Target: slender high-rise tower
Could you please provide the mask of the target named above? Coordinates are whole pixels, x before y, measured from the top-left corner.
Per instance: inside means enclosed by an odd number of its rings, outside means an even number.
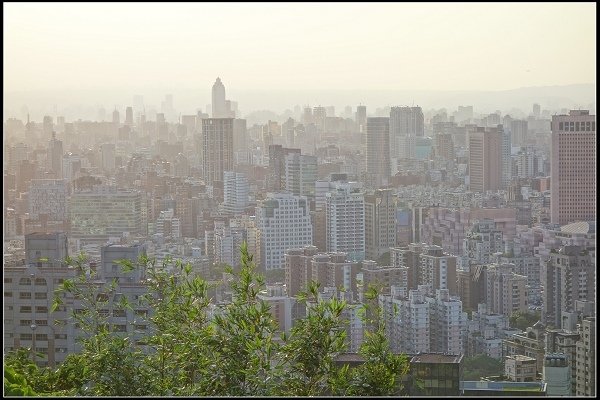
[[[219,77],[218,77],[213,85],[212,90],[212,118],[225,118],[229,117],[227,110],[226,103],[226,99],[225,88]]]
[[[366,142],[366,162],[367,182],[371,187],[378,188],[388,184],[391,172],[390,171],[389,145],[390,141],[390,119],[386,117],[371,117],[367,119]]]

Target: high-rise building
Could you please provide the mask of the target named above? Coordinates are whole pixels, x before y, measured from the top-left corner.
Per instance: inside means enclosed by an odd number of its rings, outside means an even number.
[[[231,111],[228,106],[226,98],[225,88],[219,77],[218,77],[213,85],[212,90],[212,118],[232,118]]]
[[[428,285],[432,290],[436,290],[440,289],[447,290],[450,295],[454,296],[458,295],[456,269],[457,257],[445,253],[441,247],[437,246],[428,246],[423,248],[423,252],[419,255],[420,261],[419,272],[420,274],[419,285]]]
[[[464,332],[466,328],[467,318],[466,313],[463,313],[461,300],[457,297],[451,296],[448,289],[435,289],[435,297],[425,297],[430,307],[430,320],[431,342],[430,351],[434,352],[459,355],[464,353],[463,340]]]
[[[414,152],[409,148],[412,144],[414,148],[415,137],[424,137],[424,116],[421,107],[391,107],[390,111],[389,132],[390,132],[389,139],[390,158],[394,160],[407,158],[411,158],[410,155]],[[410,136],[413,139],[405,139]]]
[[[53,131],[53,118],[50,116],[44,116],[43,119],[43,132],[46,137],[51,135]]]
[[[485,272],[485,296],[488,309],[492,312],[509,316],[516,312],[527,312],[527,293],[526,291],[527,277],[513,273],[513,265],[509,264],[491,264],[486,267]]]
[[[367,119],[366,106],[360,105],[357,108],[355,115],[355,121],[357,125],[358,132],[363,134],[366,130],[366,123]]]
[[[285,148],[280,145],[271,145],[268,147],[269,163],[269,174],[267,178],[267,190],[276,192],[277,191],[285,190],[286,164],[286,156],[293,153],[300,154],[302,150],[298,149],[293,149]]]
[[[120,124],[120,115],[119,111],[115,108],[115,109],[112,114],[112,121],[114,125],[118,128],[118,127]]]
[[[133,126],[134,121],[133,118],[133,108],[129,106],[125,108],[127,109],[126,110],[125,125],[132,126]]]
[[[511,181],[513,175],[512,170],[512,163],[511,152],[512,146],[510,130],[503,130],[501,136],[502,142],[501,165],[502,163],[501,180],[501,188],[506,189],[509,185]],[[501,128],[501,125],[497,126]]]
[[[551,168],[551,222],[563,225],[578,221],[592,221],[596,219],[596,142],[595,115],[590,115],[588,110],[571,110],[569,115],[552,115]]]
[[[389,150],[390,144],[390,119],[386,117],[372,117],[367,119],[366,142],[366,165],[367,181],[368,185],[377,188],[388,184],[391,173],[390,168]]]
[[[511,134],[511,139],[513,146],[517,146],[522,147],[526,145],[528,129],[528,120],[512,120],[509,127]]]
[[[235,118],[233,124],[233,151],[235,152],[248,150],[248,143],[247,134],[246,119],[239,119]]]
[[[504,244],[502,231],[496,228],[496,223],[491,219],[474,220],[471,230],[465,236],[463,240],[463,256],[475,264],[488,264],[493,261],[493,254],[504,251]]]
[[[54,132],[52,132],[52,138],[49,142],[48,151],[48,167],[55,175],[56,179],[62,179],[63,176],[62,171],[63,146],[63,142],[56,139]]]
[[[560,328],[562,313],[575,311],[575,301],[580,300],[587,300],[592,301],[595,297],[595,284],[596,280],[595,269],[595,264],[588,248],[581,246],[563,246],[559,251],[554,250],[550,252],[549,258],[545,265],[543,300],[542,321],[548,325]]]
[[[477,132],[471,132],[469,136],[469,186],[471,191],[476,192],[496,191],[501,188],[502,176],[502,126],[495,128],[491,128],[477,127]]]
[[[312,268],[311,263],[312,257],[318,253],[318,249],[314,246],[306,246],[302,248],[287,249],[285,252],[285,279],[287,295],[294,298],[300,291],[305,290],[312,279]]]
[[[223,182],[223,172],[233,170],[233,118],[210,118],[202,120],[203,154],[203,167],[205,184],[210,185],[214,185],[214,181]]]
[[[285,266],[285,253],[288,249],[299,248],[312,244],[312,228],[308,198],[301,196],[296,196],[284,192],[282,193],[268,193],[266,199],[259,202],[256,208],[256,218],[257,226],[261,233],[261,264],[265,270],[279,269]]]
[[[115,144],[111,143],[105,143],[101,145],[102,167],[103,170],[109,172],[113,172],[116,166],[115,161]]]
[[[365,256],[365,215],[364,194],[359,186],[355,183],[338,183],[334,189],[326,194],[326,235],[327,237],[326,248],[328,252],[345,252],[351,260],[358,261],[364,260]]]
[[[224,171],[224,199],[223,208],[226,213],[237,215],[244,213],[245,209],[248,205],[249,185],[247,178],[244,174],[231,171]]]
[[[451,133],[437,133],[434,137],[434,148],[436,157],[442,158],[446,160],[454,160],[455,156],[454,145]]]
[[[370,194],[366,194],[364,198],[365,206],[365,257],[369,260],[376,260],[384,254],[390,252],[390,248],[396,246],[396,237],[395,214],[396,209],[394,196],[391,189],[379,189]]]
[[[317,157],[315,156],[303,155],[296,152],[289,152],[284,157],[285,179],[284,189],[298,196],[305,196],[312,200],[315,198],[315,182],[317,178]]]
[[[580,329],[581,333],[581,337],[576,346],[577,367],[576,370],[576,396],[590,396],[592,397],[596,395],[596,380],[595,371],[596,367],[595,360],[595,355],[596,321],[596,317],[588,317],[583,320]]]

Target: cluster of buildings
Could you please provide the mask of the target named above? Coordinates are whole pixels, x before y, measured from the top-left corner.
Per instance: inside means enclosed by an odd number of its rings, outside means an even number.
[[[54,321],[67,319],[66,310],[49,313],[53,290],[63,281],[79,273],[61,262],[69,254],[86,253],[100,283],[119,277],[120,295],[134,297],[144,292],[144,276],[121,276],[114,261],[146,254],[160,261],[172,257],[191,264],[195,272],[210,279],[221,279],[219,265],[240,266],[239,247],[245,242],[261,272],[267,275],[268,286],[260,298],[269,303],[280,330],[287,331],[308,312],[294,297],[311,281],[319,282],[320,297],[345,299],[349,352],[357,352],[368,328],[360,313],[368,286],[378,287],[377,303],[383,308],[391,349],[409,354],[444,354],[461,358],[482,354],[505,362],[505,379],[515,382],[544,380],[549,395],[564,389],[559,379],[567,380],[570,394],[584,395],[596,393],[592,366],[595,359],[595,254],[596,184],[595,116],[584,110],[561,111],[559,116],[535,106],[533,115],[514,117],[497,113],[476,116],[472,107],[461,107],[449,117],[445,110],[423,111],[421,107],[389,107],[368,115],[366,106],[349,107],[336,117],[334,107],[298,107],[286,119],[247,126],[234,101],[226,100],[224,84],[216,79],[209,113],[175,116],[172,97],[167,97],[153,119],[142,110],[140,98],[125,110],[125,121],[115,109],[111,121],[68,121],[46,117],[41,125],[12,118],[5,121],[4,202],[5,351],[31,345],[47,356],[42,362],[53,366],[76,348],[77,328],[68,324],[55,326]],[[148,308],[124,312],[107,309],[116,331],[143,336]],[[539,321],[523,331],[510,324],[511,316],[539,313]],[[228,301],[227,289],[214,292],[214,313]],[[77,301],[71,298],[69,307],[77,309]]]

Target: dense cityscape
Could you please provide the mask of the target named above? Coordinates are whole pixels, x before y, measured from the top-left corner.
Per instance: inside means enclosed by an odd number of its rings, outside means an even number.
[[[390,353],[406,355],[405,387],[398,394],[421,396],[505,396],[517,391],[521,396],[596,396],[595,368],[596,308],[596,151],[595,102],[565,107],[532,102],[527,110],[515,106],[490,112],[474,103],[445,108],[420,107],[418,99],[398,99],[397,105],[352,104],[342,107],[324,104],[282,104],[286,111],[240,112],[251,107],[229,97],[230,85],[225,75],[201,79],[212,95],[194,114],[179,111],[175,94],[165,94],[160,105],[150,107],[143,94],[132,95],[130,104],[110,108],[96,107],[96,119],[70,119],[55,111],[34,120],[26,107],[5,116],[3,126],[4,358],[20,350],[40,368],[56,369],[72,355],[82,352],[86,328],[72,318],[86,311],[82,295],[55,297],[71,282],[88,294],[95,288],[112,286],[98,312],[112,335],[129,338],[135,347],[149,349],[145,339],[162,311],[141,301],[150,291],[150,273],[143,268],[122,269],[146,257],[155,261],[167,275],[182,280],[182,270],[207,282],[206,317],[218,321],[240,298],[237,280],[249,264],[246,250],[264,281],[255,297],[266,305],[282,344],[322,300],[344,302],[339,317],[343,327],[343,347],[333,355],[332,365],[354,367],[367,361],[363,347],[369,341],[373,314],[365,305],[376,304]],[[314,302],[301,300],[312,281],[317,284]],[[133,306],[125,309],[118,306],[124,301]]]

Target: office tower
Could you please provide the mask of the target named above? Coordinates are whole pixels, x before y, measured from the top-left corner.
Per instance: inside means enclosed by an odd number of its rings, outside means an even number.
[[[223,172],[233,170],[233,118],[210,118],[202,120],[203,152],[203,167],[205,184],[213,186],[215,181],[223,182]]]
[[[355,115],[355,121],[357,125],[358,131],[360,133],[364,133],[366,130],[366,123],[367,119],[366,106],[360,105],[357,108]]]
[[[592,301],[595,297],[595,284],[596,280],[595,269],[595,263],[587,247],[569,245],[561,247],[559,251],[551,251],[545,265],[545,274],[543,274],[543,282],[544,288],[543,299],[542,320],[545,324],[560,328],[562,313],[575,311],[575,301],[580,300],[587,300]]]
[[[65,267],[64,261],[68,255],[67,235],[61,232],[49,234],[32,233],[25,236],[25,265],[6,262],[3,269],[4,283],[4,353],[20,348],[29,349],[34,348],[37,354],[36,365],[54,367],[63,361],[69,353],[73,352],[72,328],[66,323],[68,312],[65,306],[60,306],[52,313],[53,293],[67,279],[73,279],[77,272],[74,268]]]
[[[510,183],[512,178],[512,167],[511,148],[512,148],[510,131],[502,131],[502,147],[501,162],[502,166],[501,177],[501,188],[506,189]],[[498,128],[502,127],[502,125],[498,125]]]
[[[424,116],[421,107],[392,107],[390,110],[389,133],[389,148],[390,158],[394,160],[410,158],[415,158],[414,152],[415,138],[424,136]]]
[[[361,189],[356,184],[348,183],[338,183],[334,189],[326,194],[326,235],[327,237],[326,248],[328,252],[345,252],[351,260],[358,261],[364,260],[365,256],[365,214],[364,195]]]
[[[53,131],[53,120],[51,116],[44,116],[43,119],[43,132],[45,137],[47,137],[51,135]]]
[[[489,128],[477,127],[477,131],[469,133],[469,174],[470,190],[476,192],[497,191],[501,188],[502,168],[502,126],[495,128]]]
[[[28,211],[31,219],[36,219],[43,215],[47,215],[49,220],[54,221],[64,221],[67,216],[66,206],[68,193],[68,188],[65,181],[58,179],[35,179],[31,181],[28,193]]]
[[[450,295],[454,296],[458,294],[457,284],[456,265],[457,257],[444,253],[442,248],[438,246],[424,246],[419,255],[420,264],[419,269],[419,285],[427,285],[433,290],[443,289],[448,291]]]
[[[317,127],[319,133],[320,133],[324,132],[325,128],[325,121],[327,114],[326,108],[321,106],[318,106],[313,108],[312,118],[314,123]]]
[[[367,174],[366,181],[370,187],[378,188],[388,184],[391,172],[390,167],[389,151],[390,145],[390,119],[385,117],[373,117],[367,119],[366,142],[366,172]]]
[[[309,198],[309,200],[313,200],[315,195],[315,182],[317,178],[317,157],[315,156],[304,155],[294,152],[290,152],[284,156],[285,182],[284,188],[295,195],[300,196],[305,196]]]
[[[389,253],[391,247],[396,246],[395,205],[395,198],[391,189],[380,189],[364,196],[365,212],[365,257],[369,260],[377,260],[385,253]]]
[[[63,176],[62,171],[63,142],[56,139],[54,131],[52,134],[52,138],[49,142],[48,151],[48,167],[55,175],[56,179],[61,179]]]
[[[424,136],[424,116],[421,107],[410,107],[391,107],[390,112],[390,135],[394,137],[401,136]]]
[[[302,151],[299,149],[293,149],[285,148],[280,145],[271,145],[268,147],[269,163],[269,174],[267,178],[267,190],[272,191],[280,191],[285,189],[286,162],[285,160],[287,155],[294,153],[299,155]]]
[[[115,107],[115,109],[112,114],[112,121],[114,126],[118,127],[120,123],[120,116],[119,112]]]
[[[225,88],[219,77],[218,77],[213,85],[212,90],[212,118],[227,118],[229,117],[226,106],[226,99]]]
[[[577,343],[576,348],[577,365],[576,370],[576,396],[596,396],[596,379],[595,372],[596,366],[595,361],[596,319],[595,317],[588,317],[583,320],[580,329],[580,339]]]
[[[127,109],[126,110],[125,125],[132,126],[133,126],[133,108],[129,106],[125,108]]]
[[[244,174],[231,171],[225,171],[223,180],[224,192],[224,197],[223,210],[227,213],[238,215],[243,214],[248,205],[249,185],[247,178]]]
[[[246,119],[239,119],[235,118],[233,122],[233,149],[234,153],[236,152],[248,150],[248,144],[246,123]]]
[[[265,270],[279,269],[284,267],[284,255],[287,249],[298,248],[312,244],[312,228],[308,198],[301,196],[295,196],[289,193],[268,193],[266,199],[259,202],[256,208],[256,214],[257,226],[261,233],[261,254],[262,260],[261,264]]]
[[[141,233],[141,194],[137,191],[119,190],[115,187],[107,187],[97,186],[92,189],[73,192],[71,198],[69,210],[71,219],[71,234],[73,238],[93,242],[103,242],[112,237],[121,237],[125,234],[136,235]]]
[[[509,129],[510,127],[512,145],[521,147],[525,146],[527,141],[528,125],[528,120],[513,120],[510,123]]]
[[[107,172],[113,172],[116,166],[115,161],[115,145],[111,143],[106,143],[101,145],[102,163],[102,169]]]
[[[596,219],[596,142],[595,115],[590,115],[588,110],[571,110],[569,115],[552,115],[551,166],[551,222],[563,225],[578,221],[591,221]]]
[[[447,160],[454,160],[455,156],[454,149],[454,145],[451,133],[437,133],[434,137],[434,142],[435,156]]]
[[[526,291],[527,277],[513,273],[513,265],[509,264],[492,264],[486,267],[485,276],[486,280],[485,285],[485,296],[488,309],[493,313],[501,314],[509,316],[516,312],[527,312],[527,293]]]

